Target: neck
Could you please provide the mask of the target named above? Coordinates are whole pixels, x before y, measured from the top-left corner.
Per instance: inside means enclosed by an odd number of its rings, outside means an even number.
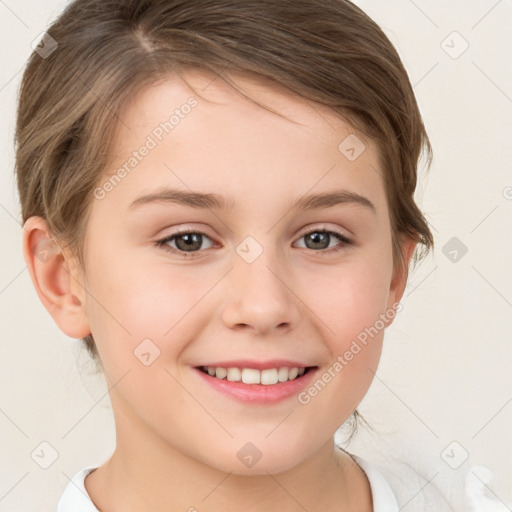
[[[226,512],[244,510],[250,511],[277,510],[285,512],[309,510],[363,511],[371,510],[371,496],[368,483],[362,471],[349,455],[335,448],[333,438],[295,467],[275,474],[243,475],[221,471],[190,456],[171,445],[148,429],[136,424],[131,417],[129,422],[116,417],[116,449],[109,460],[86,478],[86,488],[98,510],[133,512],[147,509],[153,512],[219,510]],[[130,425],[129,429],[119,428],[120,425]]]

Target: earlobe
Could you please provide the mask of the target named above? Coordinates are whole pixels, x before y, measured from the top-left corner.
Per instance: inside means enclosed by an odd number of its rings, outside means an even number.
[[[63,252],[52,238],[48,230],[46,222],[42,217],[33,216],[26,220],[23,229],[23,255],[36,291],[41,301],[59,327],[67,336],[78,339],[91,333],[85,312],[85,303],[86,295],[81,276],[75,259]]]

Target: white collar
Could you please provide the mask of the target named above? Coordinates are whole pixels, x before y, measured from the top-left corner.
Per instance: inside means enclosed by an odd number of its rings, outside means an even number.
[[[373,504],[373,512],[399,512],[399,507],[394,493],[386,480],[374,465],[354,454],[349,454],[364,471],[368,479],[371,489]],[[87,467],[79,471],[67,485],[57,507],[57,512],[100,512],[94,505],[85,488],[84,480],[86,476],[98,467]]]

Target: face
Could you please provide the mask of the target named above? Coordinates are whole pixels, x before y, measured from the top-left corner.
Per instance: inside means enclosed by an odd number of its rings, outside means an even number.
[[[199,73],[189,73],[188,80],[204,99],[174,77],[142,91],[123,110],[108,170],[95,192],[85,240],[84,315],[95,340],[108,382],[116,421],[118,443],[147,443],[165,452],[180,453],[216,468],[241,474],[275,472],[291,468],[329,442],[337,428],[349,417],[369,388],[381,354],[384,318],[391,321],[401,294],[393,284],[391,230],[377,150],[370,141],[365,141],[345,122],[329,110],[240,75],[236,81],[248,94],[292,119],[282,118],[246,100],[221,80]],[[250,456],[262,458],[251,470]]]

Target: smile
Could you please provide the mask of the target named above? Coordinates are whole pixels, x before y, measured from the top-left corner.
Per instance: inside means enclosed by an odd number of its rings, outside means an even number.
[[[203,366],[199,367],[202,372],[218,379],[225,380],[232,382],[242,382],[245,384],[251,384],[272,385],[293,380],[305,374],[310,369],[303,367],[283,367],[260,370],[252,368],[242,368],[232,367],[228,368],[209,366]]]
[[[284,361],[280,364],[276,361],[273,368],[268,362],[260,364],[262,369],[251,368],[248,361],[244,364],[239,360],[239,366],[234,366],[234,360],[231,365],[221,366],[202,365],[194,367],[196,374],[209,388],[222,395],[227,396],[240,402],[267,405],[296,397],[315,377],[319,370],[318,366],[283,366]],[[255,367],[258,363],[252,363]]]

